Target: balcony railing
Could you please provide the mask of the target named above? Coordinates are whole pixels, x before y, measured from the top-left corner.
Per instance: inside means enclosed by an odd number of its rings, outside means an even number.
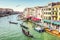
[[[57,15],[52,15],[52,17],[57,17]]]

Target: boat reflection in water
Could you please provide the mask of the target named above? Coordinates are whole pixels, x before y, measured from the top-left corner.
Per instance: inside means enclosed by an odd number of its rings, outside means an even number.
[[[22,24],[20,24],[20,26],[26,29],[28,29],[28,27],[27,27]]]

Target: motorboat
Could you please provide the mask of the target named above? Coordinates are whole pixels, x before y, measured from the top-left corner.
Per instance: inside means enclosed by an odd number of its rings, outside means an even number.
[[[39,27],[36,27],[33,29],[39,32],[44,32],[45,30],[43,28]]]

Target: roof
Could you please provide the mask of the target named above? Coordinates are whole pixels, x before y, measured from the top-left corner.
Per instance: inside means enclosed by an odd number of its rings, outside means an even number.
[[[51,23],[51,20],[47,20],[45,19],[42,21],[49,23]]]
[[[52,2],[47,5],[51,5],[52,3],[52,6],[56,5],[60,5],[60,2]]]
[[[54,6],[52,7],[54,8],[60,8],[60,5],[56,5]]]

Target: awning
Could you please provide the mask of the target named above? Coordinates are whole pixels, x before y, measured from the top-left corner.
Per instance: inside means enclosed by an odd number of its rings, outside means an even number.
[[[58,25],[60,25],[60,22],[53,22],[53,24]]]
[[[60,25],[60,21],[56,21],[52,20],[52,24],[59,25]],[[46,19],[42,20],[47,23],[51,23],[51,20],[44,20]]]
[[[32,16],[28,16],[26,17],[27,19],[32,18]]]
[[[51,20],[48,20],[44,19],[43,21],[47,23],[51,23]]]
[[[41,22],[41,19],[33,17],[32,16],[32,20],[35,21],[39,21],[40,20]]]

